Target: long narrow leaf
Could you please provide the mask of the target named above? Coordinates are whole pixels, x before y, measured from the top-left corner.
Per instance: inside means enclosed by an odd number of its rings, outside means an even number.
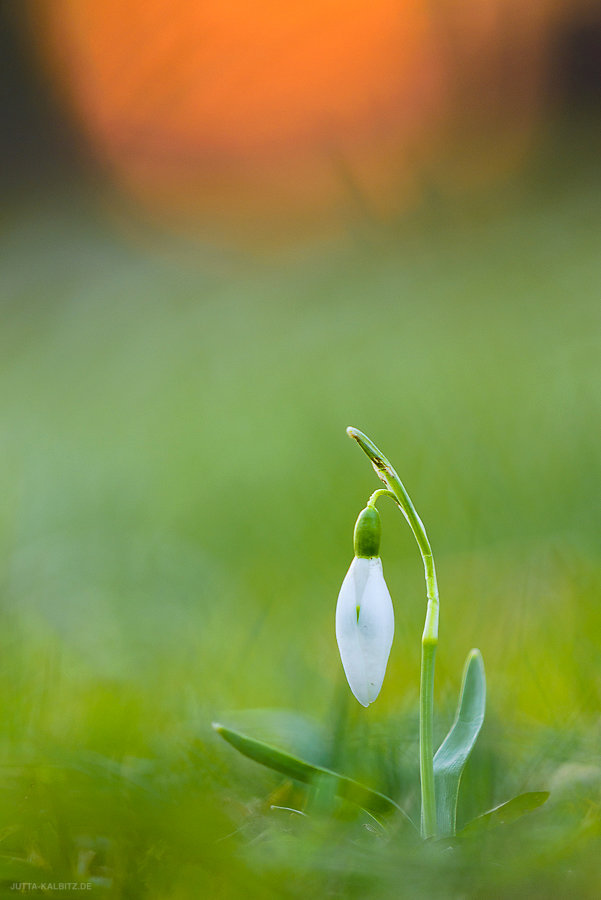
[[[471,821],[461,830],[460,834],[470,834],[484,827],[506,824],[513,822],[543,805],[550,795],[548,791],[540,791],[536,792],[525,792],[505,802],[482,814]]]
[[[475,649],[468,654],[464,670],[462,685],[456,717],[453,725],[434,758],[434,769],[438,832],[441,837],[454,835],[456,830],[456,815],[459,786],[464,767],[476,741],[484,720],[486,696],[486,685],[483,661],[479,650]]]
[[[313,784],[326,779],[335,781],[337,795],[371,812],[380,813],[388,811],[400,812],[407,821],[412,822],[403,809],[387,796],[351,779],[323,767],[317,766],[293,756],[270,745],[228,728],[218,723],[213,723],[213,728],[229,743],[242,754],[297,781],[309,784]]]

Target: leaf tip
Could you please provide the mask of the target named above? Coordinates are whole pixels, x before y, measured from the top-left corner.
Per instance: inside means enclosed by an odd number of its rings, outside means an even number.
[[[484,674],[484,665],[483,658],[481,652],[478,648],[472,648],[468,654],[466,661],[466,670],[473,664],[478,666],[481,670],[482,674]]]

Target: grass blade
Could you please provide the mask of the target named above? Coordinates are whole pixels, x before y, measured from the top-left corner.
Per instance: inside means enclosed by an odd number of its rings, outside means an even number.
[[[461,775],[480,731],[484,719],[486,698],[486,685],[483,661],[479,650],[475,649],[469,653],[464,670],[461,692],[456,717],[452,727],[434,757],[434,769],[438,834],[443,837],[455,834],[457,802]]]
[[[320,766],[314,765],[291,755],[272,746],[243,734],[218,723],[213,723],[214,730],[243,755],[295,780],[308,784],[323,783],[324,779],[335,782],[337,796],[354,803],[370,812],[380,813],[385,812],[400,812],[405,819],[413,824],[403,809],[389,797],[347,777]]]
[[[472,820],[461,830],[460,834],[472,833],[481,828],[503,824],[508,824],[535,810],[544,804],[550,795],[548,791],[540,791],[536,792],[525,792],[495,807]]]

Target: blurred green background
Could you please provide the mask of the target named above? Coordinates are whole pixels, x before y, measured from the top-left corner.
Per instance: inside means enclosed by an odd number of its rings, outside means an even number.
[[[43,107],[31,85],[40,86],[21,21],[7,16],[3,39],[17,74],[5,111],[15,130],[4,146],[5,202],[0,241],[2,316],[0,367],[2,626],[0,634],[0,873],[7,892],[14,881],[91,881],[93,896],[208,897],[528,897],[597,896],[601,817],[600,404],[601,177],[596,105],[553,104],[536,143],[520,167],[483,188],[450,198],[428,188],[415,208],[391,222],[358,215],[341,230],[267,246],[164,229],[109,197],[112,188],[83,156],[57,111]],[[355,516],[378,483],[365,458],[343,433],[349,423],[369,433],[395,464],[428,528],[436,557],[441,593],[441,641],[437,664],[437,731],[442,738],[452,718],[463,660],[472,645],[482,649],[489,683],[488,720],[465,777],[461,822],[521,790],[553,789],[549,806],[512,831],[446,856],[396,835],[380,840],[350,818],[305,820],[269,807],[303,805],[300,791],[238,756],[209,729],[212,719],[243,723],[254,733],[360,778],[416,811],[416,705],[424,593],[420,557],[395,508],[382,506],[384,568],[395,605],[396,635],[382,695],[369,710],[358,709],[344,681],[332,625],[337,594],[351,557]],[[584,87],[598,103],[593,74]]]

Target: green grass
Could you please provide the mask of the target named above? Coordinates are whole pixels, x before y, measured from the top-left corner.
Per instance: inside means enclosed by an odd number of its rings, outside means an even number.
[[[586,169],[577,180],[532,184],[478,210],[432,209],[399,231],[356,245],[330,243],[266,259],[196,251],[171,242],[121,240],[82,206],[51,202],[13,209],[1,245],[4,309],[0,348],[2,630],[0,638],[0,879],[12,881],[93,881],[92,896],[171,898],[199,897],[500,898],[597,897],[601,832],[601,647],[600,365],[601,185]],[[332,626],[337,593],[352,555],[352,524],[378,481],[343,429],[351,423],[368,432],[392,459],[425,521],[436,555],[441,595],[441,633],[437,667],[437,736],[442,738],[452,719],[463,661],[470,646],[482,649],[489,684],[487,721],[465,775],[458,824],[523,790],[551,789],[548,806],[512,826],[500,827],[451,851],[419,844],[394,821],[380,826],[345,807],[336,809],[236,754],[211,731],[209,722],[244,720],[243,709],[285,709],[313,721],[245,713],[258,738],[277,736],[282,745],[386,792],[416,815],[418,644],[424,613],[422,567],[410,534],[394,510],[383,507],[383,563],[395,605],[396,635],[382,695],[370,710],[358,709],[345,685]],[[271,805],[307,808],[309,817],[270,809]]]

